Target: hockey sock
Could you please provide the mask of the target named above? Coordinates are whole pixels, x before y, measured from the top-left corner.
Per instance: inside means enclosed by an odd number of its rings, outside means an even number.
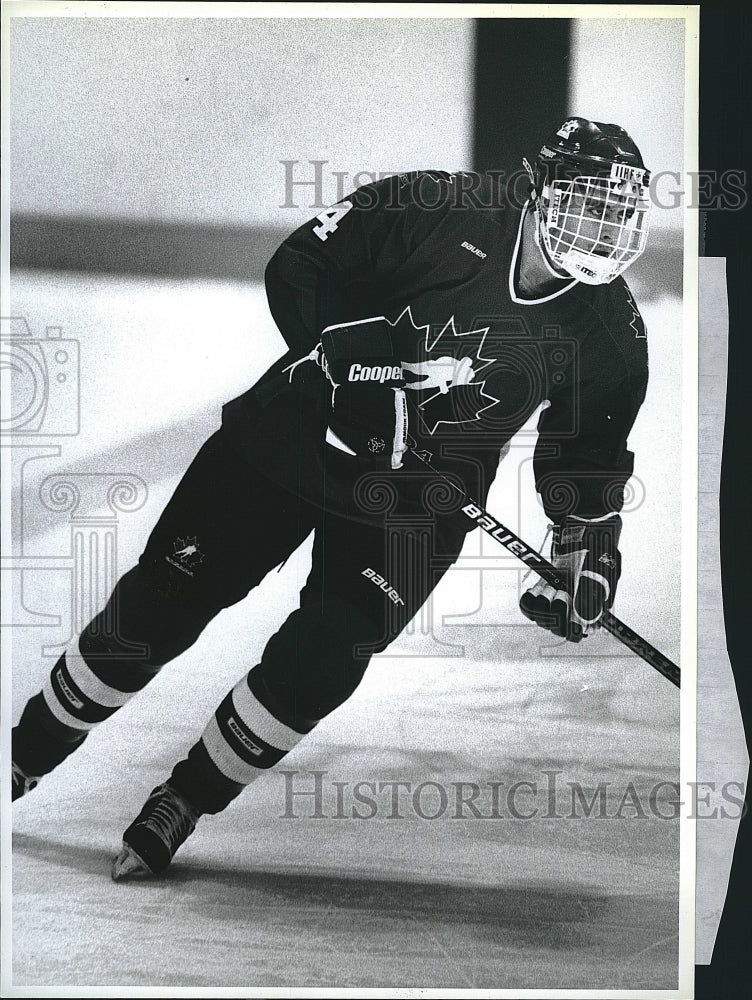
[[[131,690],[122,690],[101,678],[112,672],[117,652],[85,633],[75,640],[55,664],[41,691],[29,700],[12,735],[12,758],[28,775],[41,776],[51,771],[77,748],[95,725],[111,716],[153,677],[157,670],[141,661],[131,662],[131,667],[124,669],[124,660],[118,659],[121,686]]]
[[[306,734],[292,729],[268,710],[258,697],[259,677],[257,670],[252,672],[237,683],[224,699],[207,725],[200,739],[191,749],[186,759],[177,764],[168,781],[180,794],[203,813],[215,813],[221,811],[249,784],[282,759]]]
[[[41,691],[30,700],[13,732],[13,759],[28,775],[41,776],[52,770],[76,749],[94,726],[110,717],[148,683],[158,672],[162,665],[181,653],[193,643],[215,612],[211,610],[186,609],[156,589],[141,566],[137,565],[119,580],[106,606],[89,624],[56,663]]]
[[[40,777],[48,773],[79,747],[86,737],[87,732],[63,725],[50,711],[41,692],[27,702],[18,725],[12,729],[12,759],[28,776]]]
[[[356,659],[352,650],[358,641],[372,642],[379,633],[375,626],[355,609],[341,601],[329,601],[326,606],[310,605],[293,612],[267,644],[260,664],[238,683],[224,699],[196,745],[174,769],[169,783],[203,813],[220,812],[248,785],[281,760],[323,718],[350,697],[364,673],[369,658]]]

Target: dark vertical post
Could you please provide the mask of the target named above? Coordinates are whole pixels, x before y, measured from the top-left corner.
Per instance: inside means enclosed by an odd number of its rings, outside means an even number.
[[[476,20],[476,56],[475,61],[473,170],[504,170],[507,175],[520,169],[523,155],[531,161],[545,138],[559,126],[569,112],[569,91],[571,20],[566,18],[548,18],[506,19],[485,18]]]

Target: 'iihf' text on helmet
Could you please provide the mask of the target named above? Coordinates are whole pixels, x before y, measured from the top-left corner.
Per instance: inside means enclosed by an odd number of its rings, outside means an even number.
[[[584,283],[599,284],[612,281],[643,253],[647,239],[650,203],[648,195],[649,171],[645,168],[640,151],[626,131],[618,126],[571,116],[538,152],[534,170],[524,161],[534,186],[533,198],[537,212],[536,241],[547,264],[554,274],[566,273]]]

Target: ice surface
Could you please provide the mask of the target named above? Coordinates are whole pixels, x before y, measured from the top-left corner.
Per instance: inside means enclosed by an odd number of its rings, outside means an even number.
[[[220,615],[186,654],[166,667],[148,689],[91,736],[83,748],[14,808],[13,987],[154,986],[354,986],[675,988],[677,980],[678,822],[659,818],[647,805],[652,788],[678,779],[679,714],[676,688],[604,633],[576,648],[545,637],[516,610],[522,575],[513,558],[476,532],[428,606],[392,648],[374,660],[356,694],[286,758],[280,769],[260,780],[221,816],[203,820],[165,879],[150,885],[113,886],[107,872],[123,831],[149,791],[191,745],[226,690],[257,661],[266,639],[294,606],[308,567],[310,543],[245,601]],[[283,349],[258,286],[23,272],[14,277],[12,310],[39,336],[51,324],[80,341],[81,434],[44,441],[61,445],[60,456],[21,451],[12,478],[25,558],[70,556],[70,513],[50,511],[39,502],[39,486],[50,474],[128,473],[145,481],[149,495],[140,510],[118,514],[118,571],[131,566],[171,491],[203,439],[218,425],[221,403],[249,386]],[[643,307],[652,358],[650,389],[631,438],[637,480],[622,538],[624,569],[614,612],[676,661],[679,656],[680,420],[681,308],[666,298]],[[27,625],[14,631],[13,720],[49,670],[53,659],[41,653],[70,635],[70,569],[54,568],[13,574]],[[531,482],[532,424],[514,440],[488,502],[492,511],[531,543],[542,540],[546,524]],[[642,819],[627,806],[620,817],[567,819],[574,795],[568,781],[592,794],[600,782],[609,782],[608,811],[614,814],[630,781],[646,809]],[[352,819],[354,784],[403,780],[400,818],[390,818],[389,790],[379,793],[376,817]],[[458,782],[481,786],[481,813],[489,814],[492,782],[500,786],[502,818],[454,817]],[[310,790],[315,770],[323,771],[323,818],[311,818],[308,799],[295,799],[297,818],[284,818],[286,781]],[[438,782],[451,800],[438,819],[420,818],[411,795],[420,784]],[[533,819],[513,819],[504,805],[509,787],[522,780],[538,785],[537,797],[520,789],[519,810],[539,809]],[[417,803],[427,814],[440,808],[439,790],[427,785]],[[56,614],[61,621],[32,626],[35,613]],[[655,802],[670,815],[670,792],[664,786]],[[108,512],[100,497],[87,517]]]

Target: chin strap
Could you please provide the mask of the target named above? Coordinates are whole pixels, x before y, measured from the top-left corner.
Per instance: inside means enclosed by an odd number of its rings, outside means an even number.
[[[548,271],[557,279],[570,278],[569,274],[556,271],[553,264],[549,259],[541,234],[542,222],[542,211],[540,203],[540,198],[535,186],[535,176],[532,167],[527,158],[523,157],[522,162],[531,182],[532,187],[528,209],[532,211],[534,218],[533,238],[536,246]]]
[[[539,200],[536,198],[533,203],[533,213],[535,218],[534,233],[534,242],[539,251],[545,266],[551,275],[559,280],[571,280],[575,277],[568,272],[556,269],[556,267],[549,257],[545,245],[541,230],[543,224],[541,220],[542,211],[539,204]]]

